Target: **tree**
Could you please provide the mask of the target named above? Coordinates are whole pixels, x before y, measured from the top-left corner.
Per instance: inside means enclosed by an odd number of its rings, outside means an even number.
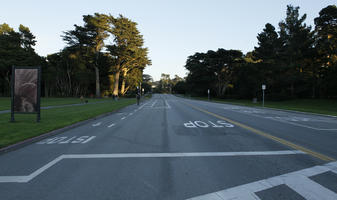
[[[73,48],[79,48],[82,52],[83,56],[87,58],[86,60],[88,65],[92,65],[95,71],[96,98],[101,96],[100,87],[100,67],[98,63],[100,52],[104,46],[104,40],[109,36],[108,32],[109,28],[108,17],[103,14],[96,13],[93,15],[83,15],[84,27],[75,25],[75,30],[68,31],[62,36],[69,46]]]
[[[279,23],[280,31],[279,31],[282,48],[280,50],[280,57],[282,61],[285,74],[287,74],[285,81],[289,82],[290,88],[290,95],[295,98],[295,85],[298,84],[299,85],[298,90],[303,90],[303,83],[304,81],[306,68],[309,67],[305,59],[311,57],[313,42],[311,27],[306,25],[304,22],[306,18],[306,14],[299,16],[299,7],[294,7],[288,4],[286,14],[287,14],[286,19]]]
[[[315,72],[312,79],[316,82],[320,79],[319,85],[323,86],[323,93],[332,96],[334,95],[337,96],[336,91],[337,83],[336,79],[337,73],[337,9],[336,5],[329,5],[321,10],[318,17],[314,19],[315,25],[315,46],[317,55],[315,60],[316,64]]]
[[[7,24],[5,23],[0,25],[0,78],[1,76],[0,83],[1,89],[0,94],[8,96],[10,94],[11,66],[33,66],[40,65],[43,60],[40,56],[36,54],[33,48],[35,44],[35,39],[34,41],[35,36],[29,31],[29,28],[25,27],[21,24],[19,28],[20,32],[17,32]]]
[[[113,95],[119,95],[119,89],[120,75],[122,72],[122,86],[121,91],[122,95],[125,94],[125,85],[127,77],[128,72],[135,68],[139,68],[141,71],[147,65],[151,64],[151,62],[147,56],[148,49],[142,47],[144,43],[143,38],[137,28],[137,23],[121,15],[116,18],[110,15],[109,20],[110,27],[109,31],[113,38],[113,44],[107,46],[108,51],[112,57],[113,63],[113,69],[111,70],[114,74],[114,84]],[[141,74],[139,78],[141,79]]]
[[[146,92],[150,92],[152,91],[153,79],[151,75],[147,74],[143,74],[142,81],[142,89],[143,87],[146,94]]]
[[[208,55],[205,53],[195,53],[195,54],[188,57],[186,62],[185,67],[189,72],[186,78],[186,90],[193,94],[194,95],[206,95],[207,89],[212,88],[214,84],[212,84],[216,78],[213,70],[211,70],[211,66],[207,63],[207,59]]]
[[[36,43],[35,36],[31,33],[29,28],[24,26],[21,23],[19,27],[19,28],[21,43],[23,48],[27,50],[33,50],[33,48],[31,47],[35,46]]]
[[[253,56],[258,60],[265,63],[274,64],[275,62],[275,58],[276,60],[278,55],[277,55],[280,48],[280,41],[277,33],[274,26],[268,23],[265,26],[265,27],[261,33],[259,33],[257,37],[258,41],[258,47],[254,47],[254,51],[252,56]]]

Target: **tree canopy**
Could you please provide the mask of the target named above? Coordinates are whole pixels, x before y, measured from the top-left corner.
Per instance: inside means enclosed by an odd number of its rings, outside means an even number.
[[[278,23],[278,31],[272,24],[267,23],[261,33],[257,35],[258,44],[253,51],[244,55],[238,50],[233,50],[219,49],[215,51],[210,50],[205,53],[198,52],[187,58],[185,67],[189,72],[184,87],[186,92],[197,95],[207,95],[207,90],[211,89],[211,95],[224,98],[248,98],[259,97],[261,93],[261,84],[267,84],[267,98],[278,100],[293,98],[337,98],[337,26],[337,9],[335,5],[328,6],[320,11],[318,16],[315,20],[315,28],[313,29],[305,24],[306,14],[300,16],[299,9],[301,8],[288,5],[286,11],[286,18]]]

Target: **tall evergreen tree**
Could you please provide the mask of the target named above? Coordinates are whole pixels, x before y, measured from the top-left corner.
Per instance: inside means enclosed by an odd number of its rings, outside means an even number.
[[[125,83],[127,76],[128,72],[135,67],[143,68],[151,63],[147,56],[147,48],[143,48],[144,41],[142,36],[137,28],[137,23],[121,15],[116,18],[112,16],[109,17],[111,27],[109,31],[113,37],[113,44],[106,46],[113,59],[114,66],[112,71],[114,72],[114,83],[113,95],[119,95],[119,90],[120,74],[123,73],[122,87],[121,92],[123,95],[125,92]],[[141,80],[141,75],[139,76],[140,80]]]
[[[295,85],[299,84],[298,89],[304,88],[300,84],[302,85],[305,73],[304,72],[308,66],[305,58],[310,58],[312,55],[313,39],[311,29],[311,27],[306,25],[304,22],[306,18],[306,14],[299,16],[299,7],[294,7],[288,4],[286,13],[287,15],[285,19],[279,23],[280,31],[279,33],[282,47],[280,50],[280,57],[283,63],[283,70],[287,76],[286,77],[285,81],[287,81],[289,86],[290,94],[293,97],[295,97]]]
[[[84,27],[75,25],[75,30],[67,31],[62,37],[67,43],[69,45],[74,48],[78,47],[82,51],[82,55],[86,57],[87,64],[93,67],[95,71],[96,87],[96,97],[101,97],[100,86],[100,74],[99,76],[100,67],[98,63],[100,52],[104,46],[104,40],[109,36],[108,31],[109,30],[108,17],[103,14],[96,13],[93,15],[83,15]]]

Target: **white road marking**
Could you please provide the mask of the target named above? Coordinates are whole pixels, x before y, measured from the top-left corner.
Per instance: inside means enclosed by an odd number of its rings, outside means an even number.
[[[164,100],[166,105],[168,109],[171,109],[171,107],[166,100]]]
[[[81,143],[83,144],[87,143],[96,137],[97,136],[92,136],[90,137]]]
[[[157,101],[156,99],[152,104],[151,107],[153,107]]]
[[[62,155],[53,160],[31,174],[27,176],[0,176],[0,183],[6,183],[13,182],[22,183],[26,183],[45,171],[52,166],[64,159],[82,159],[105,158],[156,158],[187,157],[213,157],[236,156],[259,156],[266,155],[264,156],[273,155],[286,155],[301,154],[305,154],[303,151],[287,150],[284,151],[273,151],[251,152],[199,152],[177,153],[127,153],[105,154],[68,154]],[[86,140],[88,140],[96,136],[92,136]],[[329,167],[337,167],[337,163],[336,166],[332,165]]]
[[[133,113],[129,113],[129,116],[133,115]]]
[[[337,161],[320,166],[316,166],[309,168],[266,179],[242,185],[223,190],[216,192],[203,195],[188,199],[191,200],[198,200],[217,199],[221,200],[240,199],[248,199],[245,195],[249,196],[250,195],[257,192],[272,188],[273,187],[285,184],[305,198],[314,200],[328,199],[330,200],[337,199],[337,194],[332,191],[309,179],[308,177],[320,174],[329,171],[336,173],[337,165]],[[250,199],[259,198],[255,195]]]
[[[103,123],[101,122],[99,122],[91,125],[94,127],[99,126]]]
[[[70,137],[56,137],[47,139],[36,143],[37,144],[70,144],[68,143],[77,144],[83,144],[88,142],[95,138],[97,136],[74,136]]]
[[[297,123],[293,123],[295,122],[293,121],[300,121],[299,118],[294,118],[290,121],[287,121],[283,118],[285,117],[268,117],[255,114],[252,113],[259,113],[257,112],[243,112],[242,109],[238,108],[232,108],[232,109],[227,107],[223,107],[223,109],[229,109],[235,112],[243,113],[249,115],[257,117],[262,118],[268,119],[280,122],[290,124],[296,126],[298,126],[315,130],[324,131],[336,131],[337,129],[333,128],[318,128],[310,126]],[[293,122],[291,122],[292,120]]]
[[[108,128],[110,128],[116,125],[113,123],[109,125]]]
[[[293,125],[307,128],[315,130],[324,131],[333,131],[337,130],[337,129],[333,129],[319,128],[309,126],[301,124],[288,121],[282,120],[283,119],[267,118],[269,119],[285,123]]]
[[[121,120],[123,120],[127,117],[122,117]]]
[[[208,121],[208,123],[201,121],[190,121],[186,123],[184,123],[184,126],[187,128],[209,128],[207,127],[214,128],[233,128],[234,126],[234,125],[222,120],[219,120],[214,123],[210,121]],[[221,125],[216,125],[219,124]]]
[[[336,200],[337,198],[337,194],[332,191],[313,181],[306,177],[299,175],[295,176],[293,176],[284,178],[285,182],[286,185],[291,188],[302,196],[307,199],[327,199]]]

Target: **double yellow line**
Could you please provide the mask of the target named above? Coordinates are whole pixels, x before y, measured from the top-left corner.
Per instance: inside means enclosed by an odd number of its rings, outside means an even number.
[[[235,125],[250,131],[254,133],[285,145],[294,149],[302,151],[312,156],[320,159],[326,161],[334,161],[335,159],[317,152],[311,150],[302,146],[298,145],[288,141],[272,135],[256,129],[243,124],[232,120],[227,118],[208,111],[195,106],[185,102],[184,103],[193,108],[197,110],[215,117],[219,119],[221,119],[231,123]]]

